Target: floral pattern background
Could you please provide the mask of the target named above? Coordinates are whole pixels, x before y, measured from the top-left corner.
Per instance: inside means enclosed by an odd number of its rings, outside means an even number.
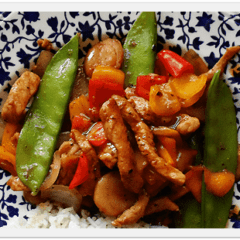
[[[63,44],[67,43],[75,33],[81,32],[81,44],[79,54],[80,63],[82,62],[85,55],[92,45],[108,37],[112,38],[116,38],[123,43],[127,33],[140,13],[138,12],[25,12],[0,12],[0,109],[8,94],[14,82],[24,69],[29,68],[34,64],[41,50],[37,44],[37,40],[43,38],[48,38],[54,45],[56,49],[60,48]],[[194,49],[205,61],[210,69],[214,65],[225,52],[226,48],[240,44],[240,13],[220,12],[156,12],[158,32],[158,51],[167,47],[181,55],[190,48]],[[0,227],[6,226],[11,219],[15,216],[23,216],[27,219],[27,214],[35,207],[25,201],[21,192],[14,192],[8,187],[6,183],[10,176],[6,171],[0,169]],[[237,54],[230,62],[227,67],[224,74],[224,78],[232,92],[237,112],[237,124],[239,133],[240,95],[240,75],[233,76],[229,74],[229,69],[236,67],[239,62],[240,54]],[[236,203],[240,206],[240,183],[236,183],[233,201],[233,208]],[[240,221],[237,215],[229,219],[229,228],[240,228]],[[240,141],[240,132],[238,135]]]

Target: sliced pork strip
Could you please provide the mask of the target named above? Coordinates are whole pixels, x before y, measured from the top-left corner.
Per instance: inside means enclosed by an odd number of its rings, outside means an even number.
[[[213,76],[214,75],[216,71],[221,70],[221,72],[223,72],[227,64],[232,58],[232,57],[240,51],[240,46],[232,46],[234,47],[227,48],[225,53],[214,66],[212,69],[211,69],[206,73],[205,74],[207,77],[207,81],[208,81],[212,80]]]
[[[98,158],[110,169],[112,169],[117,163],[118,159],[117,150],[113,144],[109,143],[108,143],[101,147],[98,153]]]
[[[134,153],[127,136],[127,129],[124,123],[119,109],[114,99],[110,99],[105,102],[102,106],[100,110],[100,117],[103,123],[104,130],[107,138],[112,144],[116,147],[118,156],[118,160],[117,164],[120,172],[121,178],[126,189],[131,191],[137,193],[139,192],[143,185],[143,180],[138,172],[134,163],[135,158]]]
[[[121,227],[123,225],[128,225],[136,223],[138,220],[144,216],[145,210],[147,206],[149,201],[149,197],[145,191],[143,190],[139,195],[138,200],[132,207],[125,211],[124,211],[122,215],[112,222],[112,225],[115,226]]]
[[[149,162],[156,170],[160,174],[175,184],[179,185],[183,185],[185,181],[185,175],[180,171],[169,164],[162,158],[158,156],[155,148],[155,144],[153,140],[153,135],[149,127],[142,121],[140,117],[132,106],[125,98],[115,95],[111,96],[116,102],[121,111],[122,116],[125,121],[130,125],[135,135],[136,140],[138,144],[139,149],[143,155],[147,156]]]

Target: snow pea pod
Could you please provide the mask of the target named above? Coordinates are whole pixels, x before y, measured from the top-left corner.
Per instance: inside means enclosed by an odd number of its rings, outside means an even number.
[[[195,198],[192,194],[193,193],[188,193],[187,195],[182,198],[178,200],[179,212],[175,219],[175,224],[177,228],[201,228],[201,205]],[[196,166],[202,164],[203,158],[203,149],[202,145],[204,137],[202,133],[202,127],[203,129],[202,125],[193,135],[190,140],[189,145],[192,149],[194,149],[198,150],[198,153],[194,162],[195,167]]]
[[[61,128],[64,116],[68,103],[73,84],[75,79],[78,63],[79,34],[77,34],[55,54],[48,66],[41,81],[39,89],[29,110],[23,127],[21,131],[17,147],[16,156],[16,167],[17,173],[21,181],[31,189],[32,195],[36,195],[49,170],[55,147],[57,138]]]
[[[235,174],[237,165],[237,147],[238,143],[237,138],[236,114],[231,92],[227,86],[220,78],[220,71],[217,71],[214,75],[209,88],[206,110],[205,138],[204,149],[204,157],[203,162],[204,166],[212,172],[221,172],[225,170],[229,171]],[[230,209],[232,203],[233,191],[233,186],[230,191],[222,197],[218,197],[207,191],[205,183],[203,179],[201,208],[202,214],[202,228],[224,228],[227,222]]]
[[[131,85],[136,85],[136,80],[139,75],[147,75],[154,72],[154,67],[156,55],[157,37],[157,26],[155,12],[142,12],[134,23],[127,36],[123,46],[124,50],[124,60],[122,69],[125,73],[125,87]]]
[[[177,202],[177,204],[179,207],[179,212],[174,219],[175,227],[178,228],[201,228],[201,205],[194,197],[191,193],[188,193],[187,195],[180,199],[181,200]]]

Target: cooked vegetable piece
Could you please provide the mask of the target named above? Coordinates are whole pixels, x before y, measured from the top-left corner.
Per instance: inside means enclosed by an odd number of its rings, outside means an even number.
[[[87,137],[88,141],[94,146],[100,146],[106,143],[107,141],[107,137],[106,139],[105,133],[104,131],[102,122],[97,122],[91,129],[88,134]]]
[[[51,51],[43,50],[40,54],[37,61],[36,65],[33,67],[32,71],[36,74],[41,78],[42,78],[47,67],[51,60],[54,55]]]
[[[124,96],[125,94],[123,87],[121,84],[112,82],[106,81],[102,79],[94,79],[96,80],[91,79],[89,82],[89,97],[90,107],[93,108],[95,107],[98,111],[99,110],[102,104],[106,101],[114,94],[121,95],[119,96]]]
[[[22,182],[30,188],[32,192],[32,195],[36,195],[48,172],[49,167],[51,163],[56,143],[61,127],[63,118],[65,113],[75,77],[78,63],[78,52],[79,36],[78,34],[57,52],[48,66],[42,79],[39,90],[29,111],[25,122],[21,132],[17,147],[16,160],[16,167],[18,175]]]
[[[88,77],[92,77],[92,74],[95,68],[100,65],[105,66],[109,66],[113,67],[117,69],[121,68],[123,60],[123,56],[124,54],[122,45],[120,41],[116,39],[114,39],[108,38],[94,45],[88,52],[85,58],[84,64],[84,68],[85,72]]]
[[[150,91],[150,95],[149,100],[152,111],[156,114],[160,116],[169,116],[174,114],[181,110],[181,104],[178,98],[172,90],[168,82],[164,84],[151,86]]]
[[[208,70],[208,68],[206,64],[203,60],[193,49],[189,49],[183,56],[184,59],[193,65],[194,69],[194,74],[198,76],[202,74],[202,73],[206,73]]]
[[[156,21],[155,12],[142,12],[139,16],[135,22],[133,26],[128,33],[125,42],[123,46],[124,50],[124,59],[122,68],[125,73],[125,84],[126,88],[129,84],[136,85],[137,77],[140,75],[147,75],[150,73],[154,73],[154,69],[156,53],[155,51],[157,43],[157,26]]]
[[[90,104],[86,96],[85,95],[81,95],[81,96],[77,98],[70,102],[69,107],[70,120],[72,121],[75,116],[81,114],[81,113],[86,115],[89,116],[89,112]]]
[[[102,213],[106,214],[108,216],[113,216],[117,217],[118,215],[123,213],[124,211],[128,209],[136,202],[137,198],[137,194],[134,193],[130,191],[125,188],[122,181],[121,182],[121,177],[118,171],[111,171],[101,177],[96,186],[94,193],[94,201],[96,205]]]
[[[72,121],[72,129],[76,129],[80,131],[81,132],[87,131],[90,126],[91,126],[91,122],[90,117],[89,119],[86,115],[82,114],[81,114],[74,116],[74,117]]]
[[[178,97],[179,97],[183,99],[189,99],[191,98],[198,93],[205,87],[207,78],[206,75],[202,74],[204,75],[197,76],[193,74],[185,73],[179,77],[171,79],[169,82],[172,89]]]
[[[179,205],[179,212],[174,218],[174,222],[176,227],[179,228],[201,228],[201,204],[194,198],[192,194],[187,194],[180,199],[181,201],[176,203]]]
[[[136,94],[141,97],[146,98],[144,99],[149,100],[150,87],[157,84],[162,84],[167,82],[167,80],[166,76],[161,76],[154,74],[150,74],[148,75],[141,75],[137,77],[136,90]]]
[[[194,73],[194,70],[193,65],[186,61],[186,60],[176,53],[170,50],[161,50],[157,55],[159,60],[162,62],[165,68],[173,77],[177,78],[181,77],[184,73]]]
[[[201,201],[201,196],[202,180],[203,170],[205,170],[201,167],[195,166],[189,171],[185,174],[186,178],[186,183],[185,181],[186,186],[192,193],[196,200],[200,203]]]
[[[72,189],[78,186],[87,180],[89,176],[88,167],[88,160],[84,152],[80,156],[78,161],[78,165],[75,173],[73,178],[71,182],[70,181],[69,189]]]
[[[231,92],[227,86],[220,77],[220,71],[217,71],[214,75],[209,88],[206,112],[205,137],[204,159],[203,164],[210,172],[221,172],[224,170],[231,172],[235,174],[237,165],[237,151],[238,145],[237,136],[236,115]],[[222,197],[218,197],[207,191],[205,182],[203,180],[202,195],[202,202],[201,206],[202,210],[202,227],[207,228],[225,228],[232,201],[233,193],[233,185],[230,191]]]
[[[20,132],[22,125],[21,124],[11,123],[6,123],[6,126],[5,126],[2,138],[2,145],[6,150],[14,155],[16,154],[16,146],[13,141],[13,137],[15,133]]]
[[[92,79],[99,79],[112,82],[118,83],[122,85],[123,87],[124,83],[125,76],[124,72],[119,69],[117,69],[111,66],[104,66],[98,65],[93,72],[91,80]]]
[[[9,172],[10,174],[11,172],[11,175],[15,176],[17,175],[16,170],[16,164],[15,155],[14,155],[6,150],[5,147],[1,146],[0,147],[0,167],[5,170]]]

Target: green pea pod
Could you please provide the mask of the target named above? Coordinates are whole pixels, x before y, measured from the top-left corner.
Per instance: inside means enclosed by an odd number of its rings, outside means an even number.
[[[194,197],[191,193],[188,193],[188,194],[180,199],[177,203],[177,204],[179,207],[179,212],[175,218],[174,216],[175,227],[178,228],[201,228],[201,205]]]
[[[178,204],[179,208],[179,212],[175,219],[175,224],[177,228],[201,228],[201,205],[195,198],[192,194],[193,193],[188,193],[188,194],[180,199],[179,200],[177,204]],[[194,162],[194,166],[202,164],[203,156],[203,151],[202,146],[203,140],[202,127],[200,127],[193,135],[190,139],[189,144],[189,146],[193,149],[199,150],[198,151],[198,153]]]
[[[214,76],[209,87],[206,111],[205,137],[204,154],[204,158],[203,163],[206,168],[213,172],[223,171],[225,169],[235,174],[237,165],[237,148],[238,142],[237,137],[236,114],[231,92],[227,86],[220,78],[220,71],[217,71]],[[202,196],[202,202],[201,206],[202,212],[202,227],[207,228],[224,228],[227,222],[230,209],[232,202],[233,192],[233,188],[224,196],[222,198],[215,196],[206,190],[206,186],[203,179]]]
[[[17,173],[21,181],[31,189],[32,195],[36,195],[48,172],[52,159],[58,135],[60,131],[76,74],[78,63],[78,58],[79,36],[76,35],[54,55],[45,72],[40,85],[38,92],[28,113],[23,127],[21,131],[17,147],[16,158],[16,167]]]
[[[125,73],[125,87],[132,85],[136,85],[136,80],[139,75],[147,75],[154,72],[154,68],[156,55],[157,37],[157,26],[155,12],[142,12],[134,23],[127,36],[125,42],[123,46],[124,50],[124,60],[122,69]]]
[[[194,163],[195,166],[200,165],[202,164],[203,158],[203,144],[202,144],[204,140],[204,135],[203,137],[202,130],[203,128],[201,125],[200,128],[197,130],[196,131],[190,139],[189,146],[193,149],[197,150],[198,152],[195,160]],[[202,123],[200,124],[202,125]]]

